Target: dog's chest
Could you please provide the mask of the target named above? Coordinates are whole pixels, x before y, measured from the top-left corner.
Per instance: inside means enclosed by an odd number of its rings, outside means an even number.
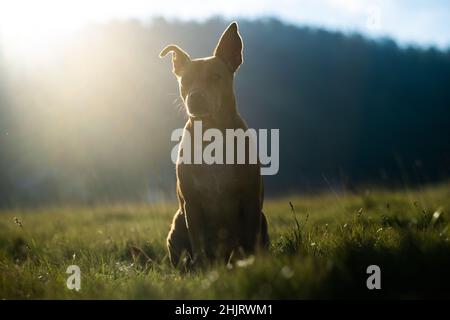
[[[212,197],[221,196],[230,193],[234,193],[238,190],[239,182],[238,172],[234,165],[180,165],[178,169],[179,177],[182,190],[192,191],[199,195]]]

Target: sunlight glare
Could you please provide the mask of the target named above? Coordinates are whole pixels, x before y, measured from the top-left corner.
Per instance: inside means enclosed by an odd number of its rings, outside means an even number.
[[[67,40],[70,35],[88,22],[101,20],[103,11],[102,8],[106,4],[102,2],[90,3],[87,1],[69,1],[47,0],[32,1],[22,0],[8,0],[0,2],[0,45],[3,51],[8,55],[16,56],[35,57],[44,56],[59,46]]]

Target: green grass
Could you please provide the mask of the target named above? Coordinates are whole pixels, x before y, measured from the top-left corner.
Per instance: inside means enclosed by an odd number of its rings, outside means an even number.
[[[450,206],[450,183],[411,191],[374,190],[357,195],[332,193],[306,197],[293,196],[264,202],[269,223],[271,240],[270,252],[232,266],[216,264],[202,270],[184,273],[170,267],[165,248],[165,240],[171,219],[177,206],[173,203],[153,205],[127,204],[86,207],[61,207],[8,210],[0,213],[0,299],[7,299],[185,299],[242,299],[355,298],[403,298],[450,297],[450,231],[448,210]],[[67,290],[65,269],[72,263],[81,267],[81,288],[79,292]],[[381,290],[368,290],[366,286],[366,267],[373,264],[381,267]],[[133,254],[132,246],[140,248],[145,254]]]

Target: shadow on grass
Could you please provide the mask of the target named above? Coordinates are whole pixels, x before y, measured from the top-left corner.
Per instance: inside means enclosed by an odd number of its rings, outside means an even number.
[[[450,243],[442,241],[438,242],[422,240],[412,233],[407,233],[401,240],[398,248],[390,248],[383,246],[374,246],[372,242],[361,245],[356,245],[352,243],[346,243],[337,250],[335,262],[328,274],[323,280],[323,284],[315,297],[336,298],[439,298],[450,297]],[[381,290],[368,290],[365,281],[369,276],[366,272],[368,265],[378,265],[381,270]]]

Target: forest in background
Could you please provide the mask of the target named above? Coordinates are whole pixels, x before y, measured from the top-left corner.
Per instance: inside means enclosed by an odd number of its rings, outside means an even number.
[[[55,48],[52,59],[35,64],[0,56],[0,206],[139,200],[151,201],[175,197],[175,173],[169,154],[174,144],[169,140],[172,130],[183,126],[186,118],[178,95],[177,83],[171,72],[170,58],[159,59],[158,54],[165,45],[172,43],[180,45],[194,58],[211,55],[219,37],[228,22],[218,18],[200,22],[168,21],[162,18],[155,18],[150,21],[112,21],[106,24],[91,25],[78,32],[64,48]],[[286,24],[276,19],[239,20],[240,31],[244,40],[244,63],[236,75],[236,93],[240,112],[251,128],[280,128],[280,170],[278,175],[264,177],[268,195],[278,195],[293,192],[312,192],[327,188],[356,190],[363,185],[399,186],[430,183],[448,179],[450,172],[450,51],[440,51],[434,48],[402,47],[390,39],[369,40],[358,34],[347,34]]]

